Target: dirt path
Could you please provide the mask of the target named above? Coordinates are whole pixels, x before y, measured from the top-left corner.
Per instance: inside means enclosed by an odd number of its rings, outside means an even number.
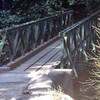
[[[83,71],[80,71],[79,73],[79,77],[77,81],[75,82],[74,86],[75,100],[91,100],[87,97],[85,96],[91,95],[91,93],[87,94],[84,94],[83,90],[86,90],[86,87],[82,84],[85,84],[86,81],[89,80],[90,75],[89,72],[91,70],[87,69]]]

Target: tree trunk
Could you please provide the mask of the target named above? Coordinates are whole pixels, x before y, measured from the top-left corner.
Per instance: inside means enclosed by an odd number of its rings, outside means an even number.
[[[70,6],[68,0],[62,0],[62,7],[66,8],[70,8],[68,7]]]
[[[5,10],[9,10],[12,6],[11,2],[13,1],[9,0],[2,0],[2,9]]]

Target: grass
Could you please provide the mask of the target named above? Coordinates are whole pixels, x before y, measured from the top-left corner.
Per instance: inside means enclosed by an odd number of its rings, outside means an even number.
[[[56,91],[55,89],[53,90],[49,90],[49,93],[52,98],[52,100],[73,100],[69,95],[65,94],[64,93],[64,92],[61,87],[62,86],[58,86]]]

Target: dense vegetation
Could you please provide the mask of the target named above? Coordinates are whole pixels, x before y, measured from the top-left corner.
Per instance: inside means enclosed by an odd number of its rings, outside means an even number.
[[[83,4],[84,4],[87,10],[87,12],[90,8],[94,9],[95,5],[97,5],[100,1],[98,0],[1,0],[0,3],[0,28],[7,26],[13,25],[21,23],[32,20],[34,20],[47,16],[49,16],[61,13],[69,9],[72,9],[79,10],[79,9],[78,5]],[[84,11],[83,8],[82,10]],[[82,8],[81,6],[80,8]]]

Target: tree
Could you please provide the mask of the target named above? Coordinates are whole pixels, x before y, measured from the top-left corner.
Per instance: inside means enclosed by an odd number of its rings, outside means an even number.
[[[2,6],[1,8],[4,10],[8,10],[12,8],[12,0],[1,0]]]

